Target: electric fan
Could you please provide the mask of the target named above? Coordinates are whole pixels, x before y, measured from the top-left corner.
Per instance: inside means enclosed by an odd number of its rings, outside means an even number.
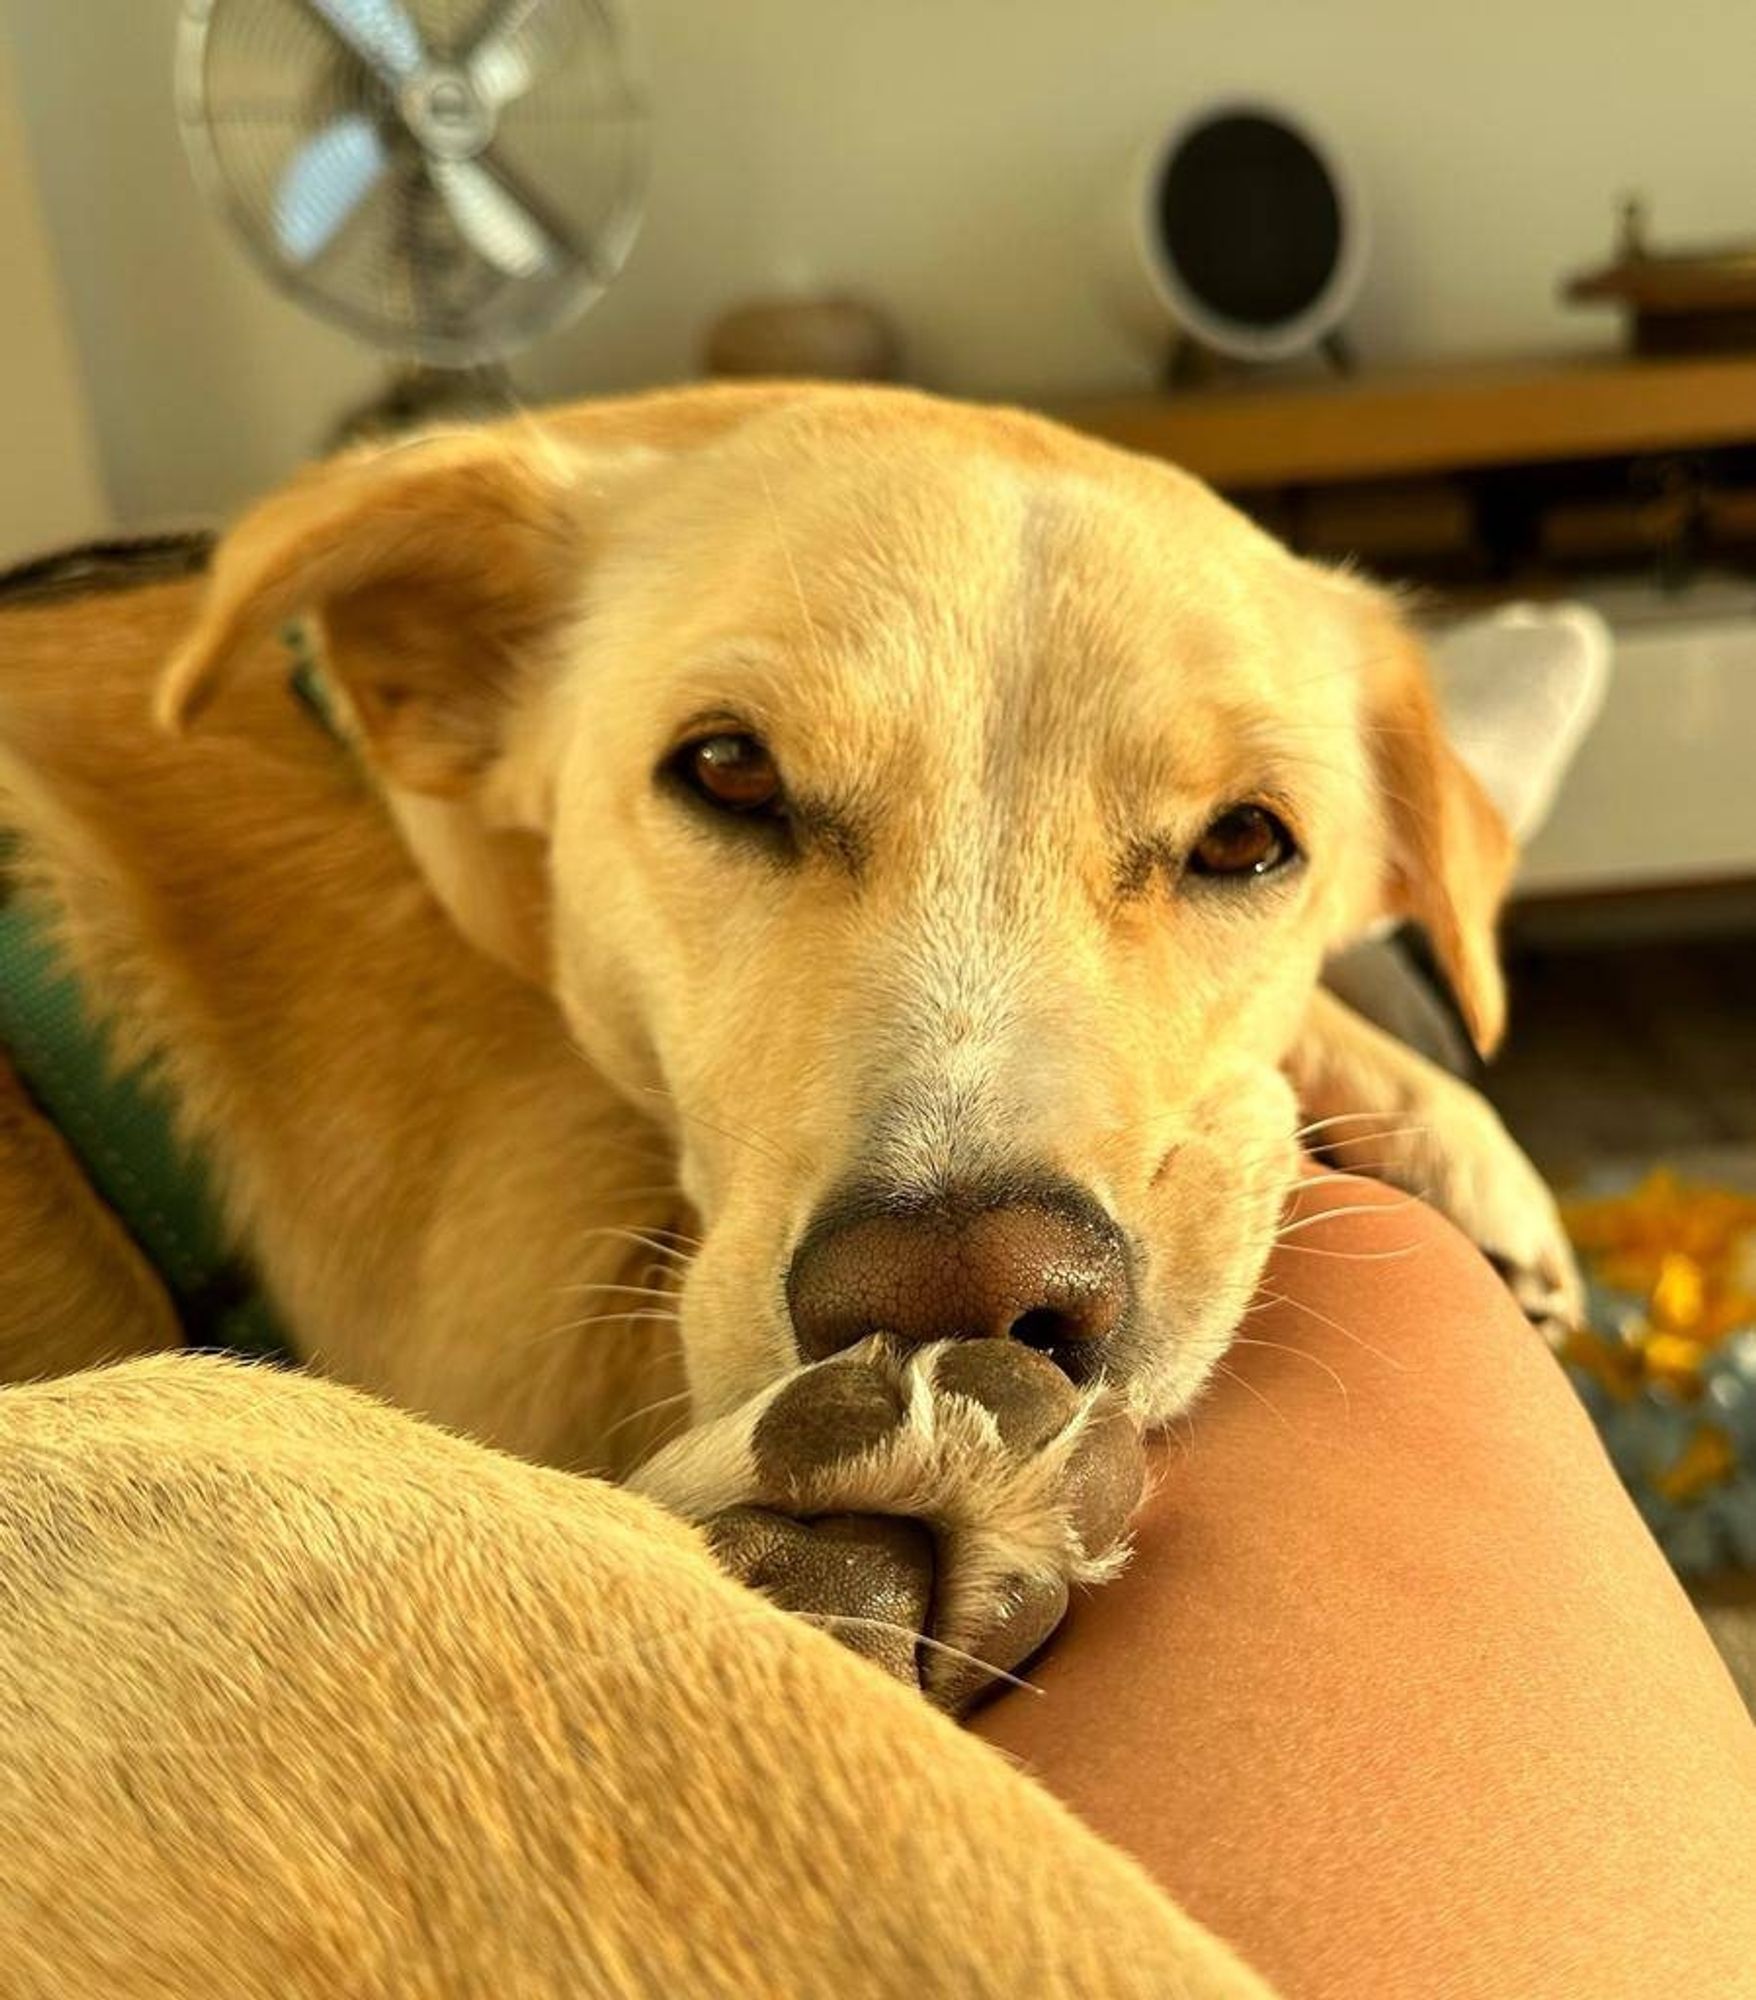
[[[184,0],[178,57],[179,117],[196,174],[270,280],[294,299],[387,353],[404,371],[392,394],[371,413],[378,424],[430,413],[433,405],[502,400],[505,358],[589,308],[617,275],[638,230],[646,155],[646,107],[604,0]]]

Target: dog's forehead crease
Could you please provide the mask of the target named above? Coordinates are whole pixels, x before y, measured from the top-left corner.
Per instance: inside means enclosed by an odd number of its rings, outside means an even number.
[[[1232,799],[1285,791],[1284,720],[1311,734],[1330,688],[1342,594],[1206,490],[1152,465],[1096,477],[1080,463],[1034,462],[979,441],[849,435],[825,423],[728,443],[704,466],[676,468],[638,524],[629,569],[620,568],[578,706],[599,746],[606,713],[619,712],[631,784],[706,717],[751,729],[771,747],[795,802],[857,833],[862,855],[952,841],[992,851],[1042,827],[1086,826],[1107,849],[1154,836],[1192,837],[1194,819]]]
[[[1117,695],[1173,674],[1195,682],[1247,673],[1275,655],[1264,610],[1298,573],[1279,549],[1212,495],[1167,479],[1121,497],[1080,472],[1015,464],[989,451],[911,448],[827,456],[782,469],[760,454],[752,466],[732,453],[715,471],[713,508],[688,488],[687,505],[652,522],[654,609],[666,627],[668,656],[692,674],[722,666],[754,688],[779,680],[778,692],[894,703],[911,695],[943,696],[951,680],[961,704],[1000,699],[1015,709],[1022,694],[1114,712]]]

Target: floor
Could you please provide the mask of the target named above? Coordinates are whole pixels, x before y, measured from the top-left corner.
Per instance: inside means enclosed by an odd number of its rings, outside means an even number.
[[[1665,1159],[1697,1171],[1756,1175],[1756,932],[1688,941],[1598,946],[1512,945],[1508,963],[1512,994],[1512,1026],[1505,1048],[1487,1075],[1487,1088],[1508,1124],[1550,1178],[1566,1185],[1608,1167]]]

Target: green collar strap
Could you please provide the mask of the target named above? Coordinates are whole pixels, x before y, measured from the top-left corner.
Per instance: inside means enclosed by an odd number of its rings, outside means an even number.
[[[210,1172],[176,1133],[173,1105],[162,1079],[148,1068],[119,1064],[102,1023],[95,1019],[56,945],[46,909],[12,887],[8,865],[14,842],[0,831],[0,1043],[21,1083],[68,1144],[96,1195],[110,1207],[162,1280],[192,1345],[286,1360],[291,1352],[264,1294],[224,1228]],[[193,534],[61,550],[0,573],[0,608],[42,604],[194,575],[206,565],[212,537]],[[321,727],[338,734],[311,644],[301,626],[283,635],[293,663],[292,692]]]
[[[111,1208],[162,1281],[192,1345],[264,1356],[286,1356],[286,1342],[262,1293],[226,1238],[208,1169],[179,1140],[163,1078],[118,1064],[104,1028],[93,1019],[77,979],[68,972],[42,911],[25,896],[11,896],[0,909],[0,1041],[26,1089],[65,1141],[95,1191]]]
[[[97,1197],[107,1203],[164,1285],[191,1345],[287,1361],[292,1351],[258,1283],[227,1235],[209,1168],[179,1139],[170,1092],[150,1066],[123,1066],[56,944],[48,910],[9,881],[13,839],[0,831],[0,1044],[26,1091],[66,1141]],[[188,575],[207,555],[193,537],[172,542],[70,550],[0,576],[0,603],[40,602],[156,580],[161,569]],[[292,662],[291,692],[321,729],[336,737],[336,721],[308,633],[294,623],[282,635]]]
[[[96,1194],[108,1204],[162,1280],[192,1345],[285,1359],[289,1348],[265,1297],[226,1237],[209,1173],[176,1134],[171,1102],[162,1080],[145,1069],[121,1067],[52,938],[45,915],[28,897],[11,894],[0,908],[0,1041],[24,1086],[66,1141]]]

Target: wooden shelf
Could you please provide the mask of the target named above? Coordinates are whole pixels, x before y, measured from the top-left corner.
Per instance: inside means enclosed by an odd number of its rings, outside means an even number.
[[[1756,356],[1679,359],[1586,358],[1363,374],[1342,378],[1081,401],[1058,406],[1052,413],[1075,428],[1180,465],[1230,491],[1432,474],[1497,466],[1756,442]]]

